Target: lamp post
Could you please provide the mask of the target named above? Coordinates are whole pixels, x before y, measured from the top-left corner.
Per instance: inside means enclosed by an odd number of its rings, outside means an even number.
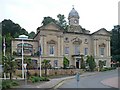
[[[23,44],[24,44],[23,40],[27,40],[28,38],[28,36],[24,35],[20,35],[19,38],[16,39],[21,39],[22,41],[22,77],[24,80],[24,65],[23,67],[24,59],[24,55],[23,46],[24,48]]]
[[[24,57],[23,59],[23,53],[24,55],[23,50],[23,38],[22,41],[22,77],[24,80],[24,72],[23,61]]]

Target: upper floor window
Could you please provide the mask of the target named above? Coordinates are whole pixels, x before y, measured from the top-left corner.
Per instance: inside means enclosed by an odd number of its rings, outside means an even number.
[[[100,47],[100,55],[102,55],[103,57],[104,53],[104,47]]]
[[[79,45],[75,45],[75,55],[81,54],[80,53],[80,46]]]
[[[86,38],[84,42],[86,45],[88,42],[88,40]]]
[[[32,53],[33,51],[33,45],[32,45],[28,43],[23,43],[23,49],[24,53],[29,54],[27,53]],[[22,53],[22,43],[18,44],[17,45],[17,52],[18,54]]]
[[[65,54],[69,54],[69,47],[65,47]]]
[[[85,48],[84,51],[84,55],[88,55],[88,48]]]
[[[51,45],[49,47],[49,54],[50,56],[54,56],[54,47],[55,46]]]

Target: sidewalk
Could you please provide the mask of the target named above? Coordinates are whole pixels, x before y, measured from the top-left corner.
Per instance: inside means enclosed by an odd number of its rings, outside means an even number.
[[[114,77],[106,79],[100,82],[103,84],[114,88],[118,88],[118,79],[119,81],[118,77]],[[120,78],[120,77],[119,76],[119,78]]]

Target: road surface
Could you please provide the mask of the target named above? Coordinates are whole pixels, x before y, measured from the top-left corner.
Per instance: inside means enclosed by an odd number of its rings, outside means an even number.
[[[118,75],[118,70],[113,70],[111,71],[101,72],[95,75],[84,77],[80,77],[80,80],[77,84],[76,78],[64,81],[64,83],[58,88],[112,88],[108,86],[102,84],[101,81],[102,81],[108,78],[117,77]]]

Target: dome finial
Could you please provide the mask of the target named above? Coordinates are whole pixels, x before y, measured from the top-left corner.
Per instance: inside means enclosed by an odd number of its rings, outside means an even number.
[[[72,5],[72,6],[74,10],[74,5]]]

